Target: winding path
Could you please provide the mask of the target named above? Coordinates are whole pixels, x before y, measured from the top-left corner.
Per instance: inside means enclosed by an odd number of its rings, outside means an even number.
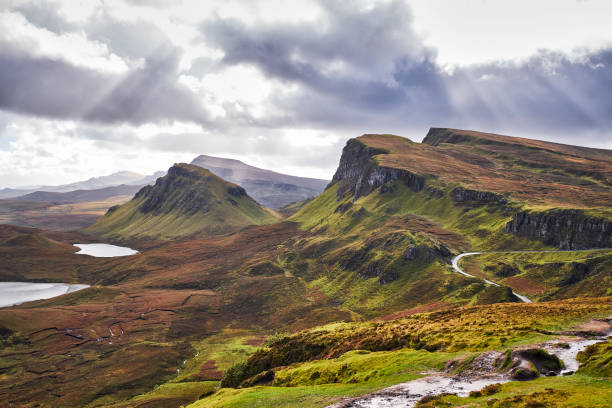
[[[547,253],[570,252],[580,252],[603,251],[607,251],[612,250],[611,248],[595,248],[597,249],[574,250],[526,250],[504,251],[473,252],[468,252],[460,254],[452,259],[452,266],[455,271],[467,277],[479,278],[462,270],[458,264],[460,259],[467,256],[494,253],[502,254],[507,253]],[[533,303],[530,299],[513,291],[512,292],[517,298],[526,303]],[[485,283],[499,287],[500,285],[490,280],[483,278]]]
[[[476,255],[484,254],[486,252],[466,252],[468,253],[463,253],[457,256],[452,259],[452,266],[454,270],[463,275],[469,277],[477,278],[477,277],[462,270],[460,268],[458,265],[459,260],[465,256]],[[526,303],[532,303],[532,301],[525,296],[519,294],[513,291],[512,290],[512,294],[522,301]],[[500,285],[494,282],[487,279],[483,279],[485,283],[499,287]]]

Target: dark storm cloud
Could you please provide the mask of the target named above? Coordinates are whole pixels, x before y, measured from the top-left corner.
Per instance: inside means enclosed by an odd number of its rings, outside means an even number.
[[[39,116],[67,119],[80,119],[97,122],[112,123],[126,122],[136,124],[166,120],[183,120],[206,124],[208,116],[200,102],[192,92],[176,82],[179,54],[173,53],[158,56],[153,60],[148,60],[143,68],[133,69],[122,75],[105,74],[88,69],[77,67],[57,59],[32,57],[22,52],[5,47],[0,52],[0,109]]]
[[[604,50],[575,60],[561,53],[543,52],[521,63],[493,63],[457,68],[451,74],[437,64],[435,52],[425,46],[414,32],[409,7],[398,1],[363,9],[335,2],[320,2],[324,14],[318,21],[291,24],[281,23],[262,23],[247,25],[237,20],[216,18],[202,24],[203,39],[224,52],[222,63],[228,65],[249,64],[257,67],[267,75],[289,83],[300,84],[300,90],[287,96],[279,93],[271,99],[289,115],[288,123],[332,127],[351,127],[366,130],[402,130],[435,126],[469,127],[484,130],[538,132],[580,144],[585,142],[569,133],[580,132],[591,143],[609,137],[612,126],[612,50]]]
[[[446,78],[447,86],[462,97],[462,108],[467,110],[471,116],[475,116],[478,112],[487,111],[499,121],[514,122],[518,128],[541,130],[551,127],[558,129],[577,131],[583,129],[604,130],[612,128],[612,50],[603,50],[572,61],[566,54],[543,52],[520,64],[488,64],[457,70],[454,75]]]
[[[359,95],[362,102],[367,96],[376,99],[373,103],[365,102],[373,107],[385,101],[401,98],[401,89],[391,86],[385,86],[384,79],[390,79],[391,70],[398,59],[409,58],[429,60],[433,53],[425,48],[411,29],[412,16],[407,5],[399,1],[379,5],[366,11],[350,6],[343,2],[326,1],[321,3],[325,11],[322,21],[294,24],[257,24],[249,26],[237,19],[216,19],[203,24],[202,29],[206,41],[221,48],[224,53],[223,62],[229,65],[245,63],[256,65],[268,75],[285,80],[298,82],[326,93],[355,92],[355,95],[347,95],[350,100]],[[358,89],[354,89],[357,82],[362,84]]]
[[[142,21],[119,21],[108,16],[104,10],[94,14],[90,19],[79,24],[69,23],[58,13],[54,3],[22,2],[11,8],[8,2],[0,0],[0,6],[21,14],[31,23],[59,34],[81,30],[90,40],[105,44],[110,52],[129,61],[145,61],[122,75],[105,73],[89,68],[78,67],[58,58],[35,57],[29,54],[29,44],[12,41],[8,32],[0,36],[0,109],[25,114],[63,119],[77,119],[94,122],[139,124],[164,120],[183,120],[204,124],[208,123],[208,113],[197,96],[187,88],[177,82],[179,74],[178,62],[182,52],[156,25]]]

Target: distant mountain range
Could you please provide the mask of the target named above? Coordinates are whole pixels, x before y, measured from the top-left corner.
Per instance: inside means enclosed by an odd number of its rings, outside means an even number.
[[[244,187],[250,196],[263,205],[270,208],[276,209],[291,203],[304,200],[319,195],[330,181],[319,179],[293,176],[251,166],[238,160],[222,158],[204,155],[200,155],[193,160],[191,164],[208,169],[219,177]]]
[[[53,186],[25,187],[16,189],[10,188],[0,189],[0,199],[17,198],[27,200],[31,198],[23,198],[21,197],[36,192],[53,192],[58,193],[73,192],[77,190],[90,190],[103,189],[109,187],[115,187],[123,185],[132,186],[142,186],[153,183],[158,178],[166,173],[162,171],[158,171],[151,175],[143,175],[138,173],[126,171],[121,171],[106,176],[94,177],[86,180],[68,184]],[[39,198],[35,201],[41,201]],[[136,190],[129,194],[133,194]]]
[[[275,209],[319,195],[325,188],[330,181],[319,179],[293,176],[251,166],[238,160],[222,158],[204,155],[200,155],[193,160],[191,164],[207,169],[222,179],[242,186],[252,198],[266,207]],[[141,187],[155,182],[157,178],[166,174],[162,170],[147,176],[138,173],[126,171],[120,171],[107,176],[96,177],[83,181],[62,185],[33,187],[11,188],[0,189],[0,199],[10,199],[24,201],[32,201],[60,203],[73,203],[93,201],[103,201],[112,197],[135,194]]]
[[[132,196],[144,185],[129,185],[123,184],[121,185],[89,190],[83,189],[65,192],[57,192],[37,191],[15,198],[15,200],[26,201],[35,201],[57,203],[74,203],[91,202],[104,201],[111,197],[126,196]]]

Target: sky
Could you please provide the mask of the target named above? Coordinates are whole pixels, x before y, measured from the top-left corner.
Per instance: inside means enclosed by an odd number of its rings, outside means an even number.
[[[301,176],[331,179],[346,140],[367,133],[394,133],[420,142],[430,127],[463,128],[608,149],[612,149],[612,31],[609,26],[612,4],[609,0],[382,0],[378,1],[186,0],[0,0],[0,188],[72,182],[123,170],[149,174],[203,154],[240,159],[252,165]]]

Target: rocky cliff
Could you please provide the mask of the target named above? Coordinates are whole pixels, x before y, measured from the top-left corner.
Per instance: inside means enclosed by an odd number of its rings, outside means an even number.
[[[416,192],[422,190],[425,185],[425,178],[421,176],[405,170],[382,166],[377,163],[374,156],[387,153],[385,150],[373,148],[366,145],[356,139],[351,139],[347,143],[343,150],[338,168],[328,188],[337,183],[342,182],[338,190],[338,198],[343,197],[348,194],[353,195],[353,200],[366,195],[389,181],[401,180],[410,188]]]
[[[468,189],[461,187],[457,187],[450,192],[451,196],[455,202],[461,203],[465,202],[488,203],[493,203],[504,204],[509,201],[502,195],[486,191],[480,191]]]
[[[517,235],[540,240],[547,244],[564,249],[612,248],[612,222],[602,219],[586,216],[583,212],[576,210],[556,210],[544,212],[521,212],[515,213],[512,220],[506,224],[505,231]]]
[[[120,206],[111,208],[107,214],[87,229],[90,233],[121,238],[138,237],[148,237],[170,239],[199,234],[225,233],[250,225],[259,225],[274,222],[278,217],[251,198],[241,186],[225,181],[206,169],[196,166],[181,163],[170,168],[166,176],[159,178],[153,186],[147,186],[141,189],[130,202]]]

